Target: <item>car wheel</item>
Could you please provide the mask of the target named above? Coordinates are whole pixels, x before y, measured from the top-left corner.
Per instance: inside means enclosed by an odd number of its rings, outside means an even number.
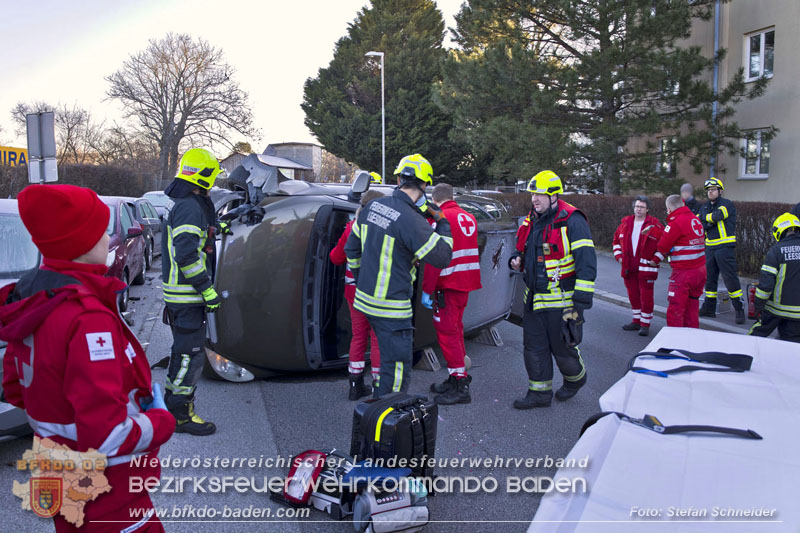
[[[154,256],[154,246],[152,240],[147,240],[146,248],[145,253],[145,270],[149,271],[152,267]]]
[[[122,312],[128,311],[127,310],[129,302],[129,273],[126,268],[123,273],[123,277],[122,280],[126,285],[125,289],[119,293],[118,298],[118,303],[119,311]]]

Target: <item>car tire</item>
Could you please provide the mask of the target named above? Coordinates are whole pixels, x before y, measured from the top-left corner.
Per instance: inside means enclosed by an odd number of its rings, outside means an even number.
[[[145,282],[145,274],[144,267],[141,272],[133,279],[132,284],[135,285],[143,285]]]
[[[148,239],[146,244],[145,255],[145,270],[149,271],[152,267],[154,259],[154,247],[152,239]]]
[[[125,289],[119,293],[118,298],[118,307],[120,312],[124,312],[127,311],[129,303],[129,273],[126,268],[123,272],[123,276],[122,280],[126,285]]]

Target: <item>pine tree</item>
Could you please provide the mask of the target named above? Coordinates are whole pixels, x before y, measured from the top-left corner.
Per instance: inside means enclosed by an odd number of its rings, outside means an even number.
[[[336,43],[333,59],[327,67],[320,69],[316,78],[310,78],[305,82],[303,109],[306,115],[305,123],[327,150],[370,171],[381,169],[381,78],[379,58],[367,58],[364,54],[370,51],[383,51],[385,58],[386,173],[391,174],[396,164],[403,156],[419,152],[430,160],[436,175],[446,174],[449,182],[458,182],[466,160],[464,147],[448,140],[452,124],[451,118],[433,102],[434,85],[441,81],[440,66],[445,52],[442,46],[444,27],[442,15],[432,0],[372,0],[371,5],[362,9],[348,29],[348,33]],[[391,178],[384,177],[387,183],[391,183]]]
[[[510,0],[470,0],[457,15],[456,39],[461,48],[446,61],[440,104],[454,114],[455,124],[475,151],[488,146],[504,157],[491,163],[495,175],[501,178],[510,173],[526,177],[545,167],[573,172],[577,176],[598,176],[607,193],[618,194],[621,189],[646,186],[662,188],[665,177],[658,163],[660,146],[653,142],[631,143],[637,139],[669,134],[674,139],[664,146],[675,162],[685,157],[699,174],[714,153],[739,150],[740,129],[733,119],[734,105],[743,98],[754,98],[764,93],[767,79],[745,86],[743,69],[732,76],[730,82],[715,95],[709,81],[715,58],[703,57],[700,47],[681,46],[681,41],[689,37],[693,20],[711,18],[713,0],[536,0],[525,2]],[[524,173],[512,154],[524,154],[523,163],[531,165]],[[712,104],[718,102],[717,120],[712,122]]]

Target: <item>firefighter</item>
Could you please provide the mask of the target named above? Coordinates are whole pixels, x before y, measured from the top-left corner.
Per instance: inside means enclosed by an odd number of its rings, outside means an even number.
[[[744,307],[742,297],[742,291],[738,275],[735,245],[736,211],[733,202],[722,197],[724,186],[721,180],[711,177],[704,184],[709,201],[701,206],[698,216],[706,231],[705,254],[707,276],[703,306],[699,313],[701,316],[714,318],[716,314],[718,280],[721,272],[735,311],[735,320],[737,324],[745,323]]]
[[[530,180],[527,190],[532,193],[532,210],[517,232],[516,251],[508,262],[512,269],[523,272],[526,286],[523,326],[524,360],[529,379],[526,397],[514,401],[514,408],[525,409],[550,406],[552,400],[553,356],[563,376],[563,386],[554,394],[557,400],[564,401],[574,396],[586,381],[586,370],[578,346],[582,336],[583,312],[591,308],[597,267],[595,251],[587,219],[581,211],[559,198],[563,191],[562,181],[554,172],[545,169]]]
[[[772,227],[772,234],[778,242],[769,249],[761,270],[756,295],[755,307],[757,321],[748,334],[765,337],[777,328],[780,339],[800,343],[800,218],[790,213],[785,213],[776,218]]]
[[[684,183],[680,189],[680,194],[685,205],[691,210],[693,214],[698,215],[699,211],[703,204],[697,200],[694,196],[694,187],[689,183]]]
[[[196,385],[203,367],[205,355],[204,350],[206,334],[206,313],[214,313],[222,304],[214,288],[215,231],[226,231],[227,226],[216,221],[215,209],[208,193],[221,169],[215,155],[204,149],[194,148],[187,151],[181,158],[176,177],[164,191],[175,203],[163,221],[162,258],[162,273],[166,320],[172,328],[173,341],[166,382],[166,405],[177,420],[176,431],[200,436],[214,434],[217,426],[195,414],[194,403]]]
[[[344,295],[350,310],[352,334],[348,356],[349,360],[348,368],[349,380],[348,397],[350,401],[355,401],[377,389],[380,376],[380,353],[377,339],[365,315],[353,307],[356,287],[354,278],[349,266],[345,266]],[[329,255],[331,262],[336,265],[346,264],[347,259],[344,250],[345,245],[350,234],[355,219],[348,222],[336,245],[331,251]],[[371,367],[372,389],[364,383],[365,356],[368,339],[370,343],[370,359]],[[383,195],[376,191],[367,191],[361,198],[361,206],[356,213],[356,218],[363,207],[370,201]]]
[[[377,396],[407,390],[413,357],[413,310],[412,306],[413,284],[416,277],[416,261],[420,260],[442,269],[450,263],[452,252],[452,241],[449,224],[438,208],[429,205],[426,210],[427,216],[434,218],[437,223],[435,230],[427,222],[420,208],[426,204],[425,188],[433,183],[433,172],[430,163],[418,153],[403,158],[393,173],[398,176],[397,187],[390,196],[374,200],[362,210],[354,223],[345,248],[348,264],[356,280],[356,289],[353,307],[366,315],[377,337],[381,355],[381,371]]]
[[[477,222],[473,216],[462,210],[454,200],[453,186],[442,182],[434,187],[431,201],[439,207],[450,224],[453,240],[453,259],[445,269],[439,269],[429,264],[424,265],[422,304],[435,312],[433,318],[438,341],[446,361],[449,375],[447,380],[440,384],[432,384],[429,390],[438,394],[433,398],[437,404],[444,405],[460,403],[471,403],[470,386],[472,378],[467,373],[465,363],[465,349],[463,325],[463,313],[468,301],[469,292],[481,288],[480,273],[480,258],[477,239]]]
[[[378,185],[384,184],[382,178],[380,174],[374,171],[373,171],[369,173],[370,175],[370,180],[371,184]]]
[[[706,279],[706,267],[703,225],[685,204],[679,195],[671,195],[666,199],[667,217],[667,224],[657,246],[657,251],[649,266],[656,267],[669,254],[672,271],[668,287],[667,325],[673,327],[686,327],[699,328],[699,319],[698,315],[699,301]]]
[[[648,197],[639,195],[633,201],[634,215],[625,216],[615,232],[612,245],[614,257],[621,266],[621,275],[624,280],[632,310],[632,322],[621,326],[624,331],[638,331],[640,336],[648,336],[654,308],[654,284],[658,276],[658,268],[648,264],[656,251],[657,244],[663,230],[663,226],[658,219],[648,214],[651,205]]]
[[[109,237],[106,232],[111,211],[92,190],[71,185],[30,185],[18,195],[19,214],[42,256],[42,266],[25,273],[18,282],[0,289],[0,338],[8,342],[3,365],[3,388],[6,401],[24,410],[35,434],[80,453],[93,448],[107,457],[103,473],[112,489],[86,504],[83,531],[108,531],[112,522],[117,531],[165,531],[154,512],[148,492],[132,490],[130,480],[160,478],[157,455],[159,447],[173,435],[176,421],[166,409],[159,384],[152,384],[149,364],[143,348],[118,313],[117,293],[127,287],[119,279],[106,276]],[[61,514],[53,516],[56,531],[77,531]],[[138,456],[142,460],[136,465],[130,459]]]

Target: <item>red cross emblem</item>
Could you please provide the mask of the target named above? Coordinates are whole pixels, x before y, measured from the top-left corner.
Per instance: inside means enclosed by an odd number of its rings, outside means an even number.
[[[465,236],[469,237],[475,232],[476,228],[476,224],[467,214],[463,213],[459,213],[457,218],[459,227],[461,228],[462,232]]]
[[[702,225],[702,224],[699,219],[695,218],[694,217],[691,221],[691,225],[692,229],[697,236],[702,236],[704,235],[704,231]]]
[[[102,347],[103,347],[106,342],[102,337],[99,337],[96,342],[98,344]]]

